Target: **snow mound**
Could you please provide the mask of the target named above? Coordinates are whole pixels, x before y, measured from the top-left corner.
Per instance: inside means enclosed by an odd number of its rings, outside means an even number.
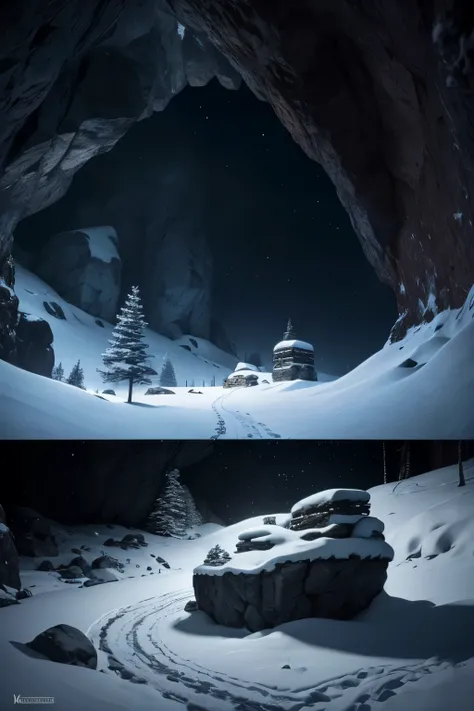
[[[241,574],[253,574],[261,572],[274,570],[277,565],[292,562],[337,559],[347,559],[354,555],[362,559],[379,559],[392,560],[394,555],[393,549],[383,540],[364,538],[333,539],[323,537],[313,541],[302,540],[302,535],[306,535],[313,530],[294,531],[277,526],[267,525],[268,532],[261,528],[244,531],[239,535],[239,540],[250,540],[255,537],[259,539],[264,538],[266,542],[271,543],[274,547],[269,550],[257,550],[234,554],[230,561],[219,567],[214,567],[202,565],[194,569],[194,574],[221,575],[226,573]]]
[[[370,493],[357,489],[332,489],[313,494],[295,503],[291,510],[292,514],[335,502],[346,501],[361,503],[368,503],[370,500]]]
[[[305,350],[314,351],[314,347],[310,343],[295,339],[291,340],[286,340],[278,342],[274,347],[274,352],[278,350],[284,350],[290,348],[299,348]]]
[[[247,363],[243,362],[238,362],[234,370],[235,373],[242,371],[244,371],[261,372],[258,367],[252,364]]]

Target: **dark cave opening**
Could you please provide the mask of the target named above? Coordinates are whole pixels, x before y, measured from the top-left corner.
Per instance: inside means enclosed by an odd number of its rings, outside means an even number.
[[[247,352],[259,352],[264,363],[269,366],[272,350],[290,315],[299,336],[315,344],[317,370],[343,375],[382,346],[398,314],[393,291],[380,282],[364,254],[333,185],[320,166],[306,157],[266,103],[258,101],[246,87],[230,92],[214,81],[202,89],[186,88],[164,110],[136,124],[111,151],[92,159],[77,173],[65,197],[48,208],[21,221],[14,236],[20,249],[38,252],[51,236],[64,230],[96,225],[112,225],[118,233],[123,266],[120,302],[132,283],[139,283],[150,323],[154,329],[172,337],[176,334],[160,328],[159,318],[153,311],[157,270],[164,270],[174,289],[186,270],[186,278],[200,294],[207,289],[212,318],[225,328],[242,359]],[[206,337],[184,317],[179,328]],[[154,248],[167,235],[171,235],[175,247]]]

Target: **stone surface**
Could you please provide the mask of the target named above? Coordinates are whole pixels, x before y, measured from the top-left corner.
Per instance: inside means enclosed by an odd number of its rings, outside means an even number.
[[[20,312],[19,319],[16,329],[16,345],[17,351],[16,364],[25,370],[47,377],[51,377],[55,362],[53,343],[54,338],[52,330],[49,323],[44,319],[33,317],[26,313]]]
[[[35,268],[36,273],[50,285],[68,302],[95,316],[112,321],[117,313],[121,283],[121,261],[117,250],[118,244],[117,236],[114,229],[109,227],[97,227],[90,229],[80,229],[55,235],[50,239],[42,250]]]
[[[86,667],[92,669],[97,669],[97,653],[92,643],[85,634],[78,629],[66,624],[59,624],[46,630],[35,637],[27,646],[34,651],[52,661],[65,664]]]
[[[35,557],[58,556],[58,548],[48,520],[42,515],[33,509],[26,507],[14,507],[9,510],[9,524],[15,540],[16,546],[20,555]]]
[[[21,585],[19,570],[19,556],[12,536],[9,528],[6,524],[6,518],[2,507],[0,504],[0,585],[5,585],[20,591]]]
[[[205,612],[218,624],[233,627],[246,627],[253,632],[303,618],[316,617],[344,620],[350,619],[369,606],[375,596],[382,591],[387,575],[388,560],[363,560],[354,558],[347,560],[326,560],[304,561],[296,563],[277,564],[273,571],[254,574],[241,574],[225,573],[221,575],[194,574],[193,581],[195,596],[199,609]]]

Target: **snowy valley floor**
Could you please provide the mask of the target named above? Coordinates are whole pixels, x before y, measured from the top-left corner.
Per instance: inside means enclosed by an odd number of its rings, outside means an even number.
[[[114,386],[116,396],[95,396],[105,388],[97,371],[112,328],[64,301],[41,280],[19,266],[16,286],[21,310],[35,317],[47,318],[53,330],[56,361],[62,363],[67,374],[79,357],[84,368],[86,391],[26,372],[0,361],[0,438],[155,439],[365,439],[467,439],[474,436],[474,287],[462,309],[440,313],[432,322],[410,330],[403,341],[388,345],[345,376],[333,381],[272,383],[270,375],[261,374],[259,386],[224,390],[221,382],[234,370],[237,360],[206,341],[188,336],[173,342],[151,331],[146,331],[154,366],[158,372],[166,355],[173,361],[179,386],[173,395],[145,396],[146,386],[136,388],[134,405],[126,405],[126,386]],[[57,319],[46,312],[44,303],[60,305],[65,318]]]
[[[192,595],[192,569],[201,563],[208,550],[217,543],[232,551],[240,531],[262,523],[260,516],[226,528],[208,525],[200,528],[201,539],[178,541],[145,534],[149,546],[136,551],[112,549],[125,565],[120,581],[86,588],[60,581],[57,573],[35,571],[40,560],[23,559],[22,583],[35,594],[19,604],[0,609],[0,709],[11,708],[14,693],[26,696],[54,696],[57,711],[103,710],[191,711],[371,711],[469,711],[474,697],[474,459],[466,464],[466,487],[458,488],[455,466],[372,489],[372,513],[386,523],[386,538],[395,551],[384,592],[374,602],[370,609],[355,621],[305,620],[260,633],[218,627],[201,612],[187,613],[182,609]],[[56,664],[24,655],[20,646],[49,626],[65,622],[80,628],[100,647],[99,664],[101,672]],[[92,526],[59,530],[61,554],[53,563],[70,562],[73,548],[82,547],[84,557],[94,558],[102,552],[105,538],[122,536],[126,529]],[[156,559],[157,554],[170,563],[166,570]]]

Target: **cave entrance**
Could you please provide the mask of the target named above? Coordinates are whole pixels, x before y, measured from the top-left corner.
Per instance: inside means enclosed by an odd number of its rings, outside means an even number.
[[[109,152],[92,159],[77,173],[67,194],[52,206],[21,221],[14,235],[20,261],[24,258],[34,271],[44,245],[53,234],[66,230],[97,225],[112,225],[118,233],[123,266],[121,300],[132,283],[140,285],[150,326],[172,338],[182,332],[205,337],[212,316],[215,339],[217,329],[227,333],[242,359],[245,353],[258,352],[269,367],[273,345],[279,339],[290,316],[298,336],[315,344],[317,370],[342,375],[381,347],[398,315],[393,291],[380,282],[366,258],[333,185],[320,166],[307,158],[279,121],[270,106],[258,100],[246,87],[230,92],[213,80],[205,88],[185,88],[169,105],[166,110],[136,124]],[[165,282],[176,300],[195,303],[191,316],[184,308],[180,320],[160,326],[155,298]]]

